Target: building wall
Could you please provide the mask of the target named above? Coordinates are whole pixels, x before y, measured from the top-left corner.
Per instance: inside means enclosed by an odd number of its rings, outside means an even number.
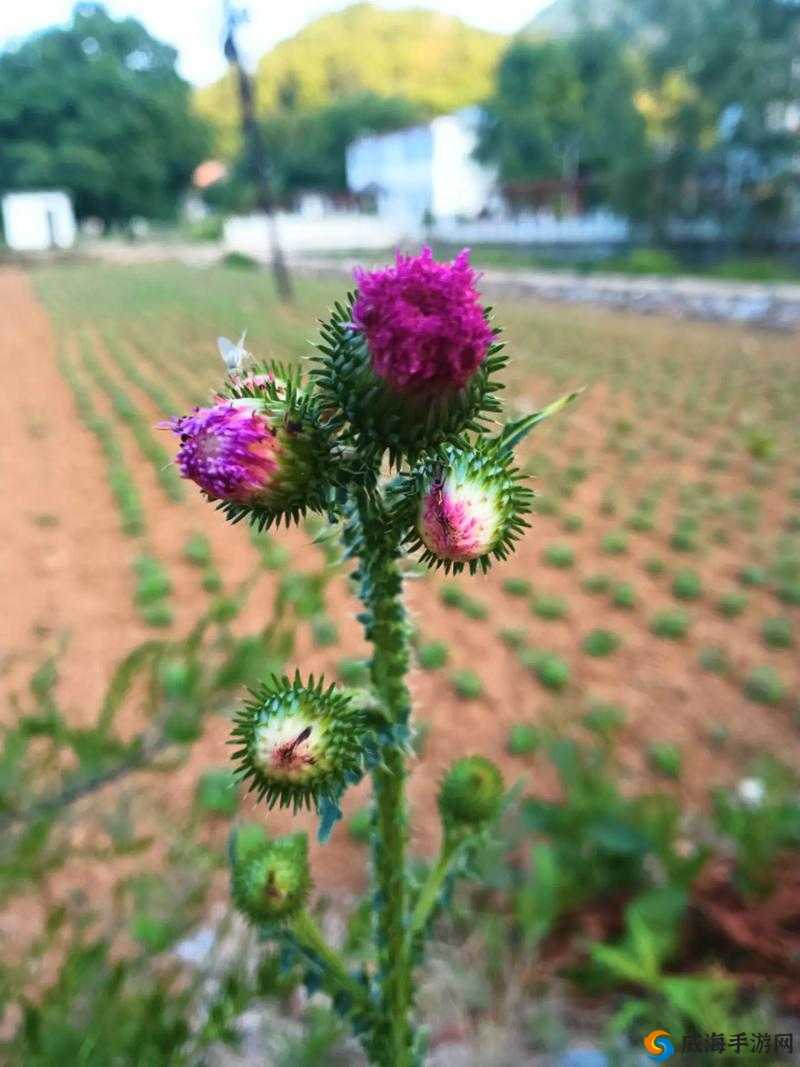
[[[72,247],[76,238],[76,224],[70,199],[66,193],[54,191],[43,192],[33,191],[7,194],[2,199],[3,226],[7,245],[17,251],[45,251],[52,248],[66,249]]]
[[[352,192],[374,191],[379,214],[387,217],[401,219],[407,224],[418,226],[426,214],[432,210],[433,185],[433,134],[430,124],[386,134],[361,138],[347,148],[346,165],[348,186]]]
[[[451,219],[458,216],[473,218],[479,215],[492,201],[497,179],[496,171],[472,158],[478,139],[479,108],[469,108],[452,115],[439,117],[431,123],[433,150],[431,210],[435,219]]]
[[[378,249],[396,247],[408,234],[400,221],[384,217],[344,213],[337,213],[319,218],[282,214],[277,215],[276,224],[281,246],[290,254],[294,253]],[[268,260],[270,255],[270,236],[266,216],[255,214],[248,216],[234,216],[225,221],[223,243],[226,250],[245,253],[258,260]]]

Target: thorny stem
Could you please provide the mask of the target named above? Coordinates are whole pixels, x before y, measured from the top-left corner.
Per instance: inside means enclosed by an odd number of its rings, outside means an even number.
[[[407,840],[407,824],[404,793],[406,770],[403,739],[410,711],[410,696],[405,680],[409,662],[409,634],[402,598],[402,579],[398,564],[400,553],[397,537],[372,500],[362,496],[350,527],[351,552],[359,557],[358,577],[360,594],[366,610],[361,617],[367,639],[372,644],[371,681],[390,725],[380,743],[379,760],[373,772],[374,828],[372,853],[375,875],[375,907],[378,956],[378,1015],[371,1045],[372,1056],[381,1067],[411,1067],[415,1063],[414,1036],[411,1020],[411,944],[408,935],[408,901],[405,856]]]

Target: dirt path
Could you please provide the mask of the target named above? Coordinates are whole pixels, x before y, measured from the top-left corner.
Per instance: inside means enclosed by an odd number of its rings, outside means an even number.
[[[56,343],[49,320],[36,299],[29,278],[19,270],[0,270],[0,305],[8,311],[0,319],[0,418],[5,432],[0,436],[0,483],[4,486],[5,510],[0,551],[0,577],[4,609],[0,614],[0,680],[5,698],[24,681],[45,654],[67,638],[70,648],[63,661],[64,691],[79,717],[81,707],[95,708],[107,676],[107,667],[146,635],[130,609],[130,581],[125,559],[125,546],[107,486],[103,459],[92,436],[78,423],[71,394],[56,366]]]

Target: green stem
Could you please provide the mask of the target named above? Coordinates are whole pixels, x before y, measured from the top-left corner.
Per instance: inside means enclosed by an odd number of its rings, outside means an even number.
[[[324,972],[325,985],[329,992],[339,991],[347,995],[355,1007],[357,1013],[368,1015],[372,1013],[373,1006],[368,993],[364,986],[349,974],[339,954],[329,946],[312,916],[304,909],[291,919],[291,930],[298,945],[313,961],[322,965]]]
[[[430,871],[427,879],[420,892],[411,916],[409,931],[412,944],[424,933],[438,903],[445,882],[466,841],[464,838],[455,839],[446,836],[443,842],[440,854]]]
[[[410,945],[406,936],[407,896],[405,865],[407,833],[404,799],[405,770],[403,757],[394,746],[384,751],[384,766],[374,772],[373,781],[376,815],[375,841],[373,847],[379,971],[379,1017],[375,1035],[377,1062],[388,1067],[406,1067],[412,1063],[411,986]]]
[[[378,1014],[371,1049],[374,1060],[383,1067],[410,1067],[414,1062],[414,1035],[412,1025],[411,943],[408,937],[408,901],[406,867],[407,824],[404,795],[406,774],[405,753],[402,736],[388,732],[380,746],[379,761],[373,772],[374,810],[373,856],[375,879],[375,902],[378,967]],[[358,575],[360,592],[366,611],[362,617],[367,638],[372,644],[371,679],[388,721],[387,729],[406,730],[410,711],[410,696],[405,680],[409,662],[409,634],[402,598],[402,580],[398,564],[400,552],[397,538],[374,503],[362,498],[358,505],[358,516],[351,528],[351,549],[360,559]]]

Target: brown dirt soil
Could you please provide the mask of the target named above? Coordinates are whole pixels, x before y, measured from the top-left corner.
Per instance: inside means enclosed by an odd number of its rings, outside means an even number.
[[[693,894],[693,904],[697,914],[697,934],[715,944],[715,956],[725,961],[726,968],[755,993],[761,989],[765,980],[787,1010],[800,1013],[800,988],[798,984],[798,961],[800,957],[800,931],[797,926],[800,913],[800,862],[795,854],[781,856],[776,866],[776,883],[764,897],[747,898],[735,889],[731,865],[720,859],[704,872]]]
[[[629,711],[621,745],[625,789],[652,784],[644,753],[653,740],[680,742],[686,767],[680,782],[659,786],[680,792],[690,804],[702,804],[710,786],[736,780],[750,754],[766,749],[795,764],[800,758],[800,740],[786,708],[763,709],[747,701],[737,685],[699,670],[696,651],[723,635],[738,670],[752,666],[754,637],[746,627],[721,622],[710,609],[696,612],[699,621],[685,643],[655,639],[646,625],[655,609],[673,606],[668,581],[648,577],[641,564],[648,555],[670,556],[663,534],[633,537],[629,553],[622,561],[598,554],[603,533],[620,527],[620,519],[598,517],[599,480],[579,483],[568,510],[586,518],[583,530],[565,536],[556,517],[540,516],[510,565],[469,583],[469,594],[487,604],[488,622],[473,622],[439,601],[439,578],[409,583],[408,603],[424,636],[446,638],[452,659],[445,671],[414,671],[411,680],[418,717],[431,725],[424,757],[411,769],[412,848],[428,854],[436,845],[435,792],[443,769],[455,756],[479,750],[497,759],[513,782],[527,767],[504,753],[509,727],[519,721],[571,723],[587,707],[587,698],[613,700]],[[67,632],[70,641],[61,662],[60,699],[78,721],[97,705],[113,667],[133,645],[151,635],[134,613],[131,563],[141,546],[121,536],[98,444],[76,418],[72,397],[55,364],[56,338],[25,274],[8,268],[0,272],[0,304],[10,311],[0,319],[0,350],[4,378],[0,392],[0,472],[7,495],[0,573],[7,608],[0,617],[0,682],[5,696],[21,689],[45,650]],[[230,528],[191,488],[185,504],[167,503],[150,469],[122,429],[125,452],[142,492],[151,543],[175,582],[176,633],[184,632],[200,611],[197,573],[182,558],[187,534],[200,529],[207,535],[226,584],[242,579],[255,559],[244,531]],[[146,789],[154,829],[167,828],[190,803],[199,772],[226,762],[227,719],[214,716],[185,766],[168,775],[131,777],[129,787]],[[305,628],[299,635],[294,659],[307,670],[331,669],[338,658],[364,652],[352,598],[343,577],[332,584],[328,611],[340,626],[341,641],[334,651],[315,649]],[[532,642],[564,656],[572,666],[572,683],[560,696],[546,692],[497,637],[499,629],[524,626]],[[317,886],[326,891],[357,890],[364,881],[364,851],[339,830],[325,848],[314,847],[312,861]],[[508,576],[532,577],[537,591],[567,597],[571,614],[559,622],[540,622],[524,601],[506,596],[501,583]],[[635,585],[643,605],[631,612],[615,611],[580,589],[579,577],[601,570]],[[602,386],[591,391],[571,421],[571,436],[587,452],[600,447],[608,397]],[[732,586],[736,565],[733,549],[717,547],[702,563],[703,582],[714,592]],[[580,640],[597,625],[612,628],[623,637],[621,650],[604,660],[581,654]],[[240,623],[250,630],[270,614],[274,580],[268,575],[250,601]],[[478,700],[457,700],[449,676],[458,667],[470,667],[481,676],[486,691]],[[554,540],[570,542],[580,565],[569,571],[541,566],[541,548]],[[756,662],[775,662],[797,693],[800,667],[793,652],[762,652]],[[535,791],[554,792],[552,771],[539,760],[527,768]],[[58,893],[86,885],[86,871],[75,861],[60,874]],[[282,535],[299,566],[311,551],[301,530]],[[723,722],[731,737],[724,749],[708,746],[711,724]],[[115,873],[97,864],[92,889],[110,891]],[[282,812],[268,815],[269,826],[276,831],[297,823]],[[763,615],[777,613],[766,593],[752,591],[753,604],[763,599]],[[364,802],[365,785],[347,797],[347,812]],[[149,401],[136,395],[142,409],[155,424],[158,416]],[[675,323],[675,331],[699,330],[696,326]],[[699,477],[689,459],[685,477]],[[257,815],[246,802],[242,815]]]

